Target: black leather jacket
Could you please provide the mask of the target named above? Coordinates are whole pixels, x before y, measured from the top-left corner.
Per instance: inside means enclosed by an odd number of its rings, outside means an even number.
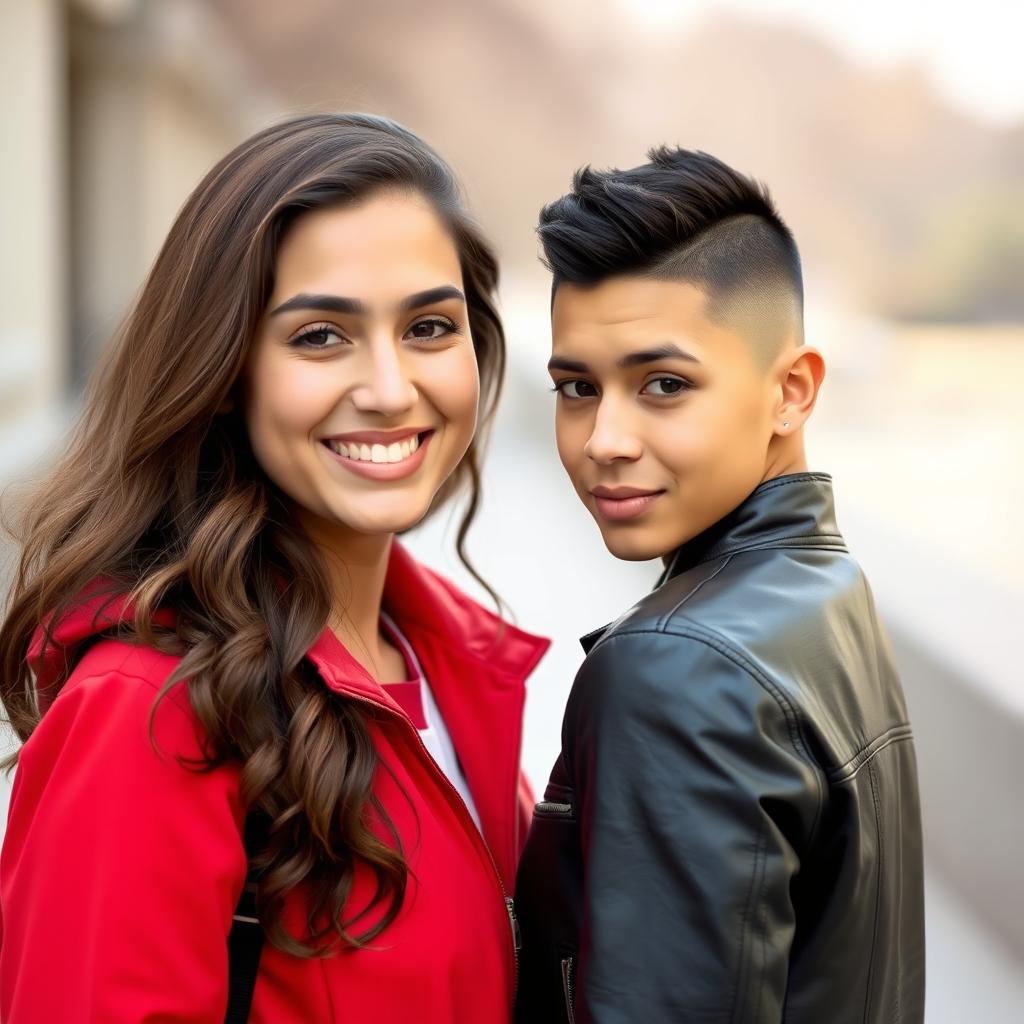
[[[675,553],[659,587],[610,627],[583,640],[588,653],[573,686],[563,723],[562,752],[535,817],[519,874],[517,897],[523,940],[517,1020],[531,1024],[657,1024],[661,1022],[864,1024],[923,1021],[924,957],[922,852],[915,758],[904,699],[867,583],[835,526],[830,477],[806,472],[765,482],[731,515]]]

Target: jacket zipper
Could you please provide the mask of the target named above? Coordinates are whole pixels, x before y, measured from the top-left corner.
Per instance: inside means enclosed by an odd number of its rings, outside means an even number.
[[[522,944],[520,926],[516,915],[513,898],[505,894],[505,903],[510,922],[512,933],[514,964],[514,975],[513,1000],[517,996],[520,965],[520,955]]]
[[[574,958],[570,956],[562,959],[561,964],[561,969],[563,988],[568,1024],[575,1024],[574,999],[573,983],[574,979]]]
[[[458,806],[462,809],[464,828],[474,836],[474,841],[482,846],[491,865],[494,878],[501,892],[509,920],[513,955],[513,1001],[518,993],[521,945],[521,934],[513,898],[508,894],[490,849],[476,825],[462,796],[440,768],[426,747],[414,725],[405,715],[384,704],[363,696],[344,691],[344,697],[364,703],[400,719],[409,727],[415,737],[420,749],[434,769],[436,775],[455,798]]]

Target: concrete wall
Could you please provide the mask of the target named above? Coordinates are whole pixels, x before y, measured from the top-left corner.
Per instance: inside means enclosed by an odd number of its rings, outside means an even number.
[[[3,227],[3,243],[0,247],[0,482],[29,469],[51,437],[67,376],[66,339],[67,284],[65,159],[64,38],[63,5],[55,0],[0,3],[0,123],[3,127],[5,157],[0,163],[0,223]]]

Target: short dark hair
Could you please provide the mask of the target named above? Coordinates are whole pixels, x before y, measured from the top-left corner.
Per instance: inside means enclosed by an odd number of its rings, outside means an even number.
[[[538,229],[544,252],[544,263],[553,273],[553,293],[564,282],[589,286],[619,274],[634,274],[690,282],[705,289],[711,302],[732,297],[740,290],[783,286],[802,307],[803,291],[799,252],[791,232],[782,220],[766,187],[706,153],[662,146],[648,152],[649,163],[627,170],[612,169],[599,171],[587,166],[575,172],[572,191],[542,209]]]

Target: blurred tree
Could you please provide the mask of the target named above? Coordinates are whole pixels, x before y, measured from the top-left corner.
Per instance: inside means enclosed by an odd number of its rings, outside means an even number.
[[[1016,187],[1006,185],[975,189],[937,211],[921,246],[904,267],[897,269],[881,299],[886,310],[902,319],[954,322],[985,321],[991,322],[1024,321],[1024,183]]]

